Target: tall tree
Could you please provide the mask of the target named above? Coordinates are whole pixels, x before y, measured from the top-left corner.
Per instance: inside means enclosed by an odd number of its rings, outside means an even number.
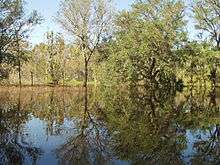
[[[80,54],[84,56],[85,74],[84,85],[86,88],[88,81],[88,69],[91,58],[96,52],[96,50],[101,42],[103,38],[107,36],[111,27],[112,11],[112,4],[110,0],[63,0],[61,3],[59,14],[57,17],[57,21],[61,24],[64,29],[69,32],[74,38],[81,50]]]
[[[54,32],[48,32],[47,34],[47,38],[48,42],[47,49],[49,57],[49,71],[52,82],[52,84],[57,85],[59,84],[59,82],[63,76],[64,62],[63,64],[64,58],[64,54],[65,44],[64,40],[61,35],[57,34],[54,34]]]
[[[194,17],[196,21],[196,28],[205,31],[203,32],[208,32],[208,33],[211,38],[211,40],[215,42],[216,44],[216,50],[219,51],[220,51],[220,1],[218,0],[199,0],[193,5],[193,9]],[[210,78],[214,87],[216,86],[217,68],[217,60],[218,59],[214,58],[212,68],[210,74]]]
[[[29,32],[33,26],[39,23],[40,23],[41,19],[36,11],[33,11],[28,17],[25,13],[24,7],[25,1],[23,0],[1,0],[0,7],[0,14],[1,12],[0,21],[0,64],[1,66],[3,62],[6,62],[10,64],[12,63],[13,65],[18,62],[19,82],[20,86],[21,84],[21,59],[20,57],[22,53],[21,52],[20,44],[19,46],[20,41],[25,41],[28,36]],[[15,47],[16,50],[11,49],[13,48],[11,47]],[[11,50],[13,50],[14,51],[12,53]]]
[[[2,63],[5,58],[6,53],[11,43],[15,37],[15,33],[14,28],[16,24],[17,20],[19,20],[23,9],[21,1],[15,0],[1,0],[0,3],[0,64]]]
[[[45,43],[41,43],[36,45],[35,45],[31,52],[32,53],[32,57],[30,61],[30,65],[32,65],[29,67],[31,72],[33,73],[34,78],[36,82],[34,83],[42,84],[40,83],[45,83],[47,82],[48,74],[48,61],[47,54],[48,50],[47,49],[47,45]]]
[[[21,86],[22,83],[21,78],[22,62],[27,60],[28,59],[24,57],[24,50],[22,48],[22,44],[21,46],[22,41],[26,40],[27,36],[28,38],[28,33],[34,25],[39,24],[41,19],[38,15],[36,11],[34,11],[31,15],[26,18],[24,18],[17,22],[17,24],[14,30],[15,30],[15,40],[16,54],[16,58],[17,64],[16,64],[18,68],[19,85]]]
[[[176,63],[179,57],[176,54],[174,50],[182,43],[185,38],[184,26],[185,24],[183,17],[184,17],[184,3],[181,1],[175,1],[165,0],[161,1],[155,0],[142,0],[134,3],[129,11],[122,11],[116,19],[117,31],[115,36],[116,40],[109,44],[111,48],[109,52],[111,54],[103,68],[100,70],[107,70],[104,74],[104,82],[110,78],[110,82],[112,85],[112,80],[116,80],[115,82],[137,85],[139,84],[150,85],[156,85],[160,82],[165,81],[169,83],[175,80]]]

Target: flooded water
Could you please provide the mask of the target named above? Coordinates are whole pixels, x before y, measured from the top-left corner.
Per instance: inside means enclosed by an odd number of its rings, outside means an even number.
[[[171,164],[175,165],[182,164],[220,164],[220,110],[219,112],[220,101],[216,91],[190,90],[185,90],[181,92],[168,91],[159,89],[153,90],[146,88],[127,89],[89,88],[87,93],[81,88],[36,88],[0,88],[0,165],[8,164],[13,165],[27,164],[54,165],[58,164],[63,165],[75,164],[86,165],[106,165],[110,164],[121,165],[157,164],[162,165]]]

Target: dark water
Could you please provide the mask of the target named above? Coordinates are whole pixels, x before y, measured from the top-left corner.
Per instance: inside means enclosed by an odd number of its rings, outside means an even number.
[[[124,89],[108,89],[104,88],[100,89],[90,88],[86,97],[83,89],[79,88],[24,88],[20,90],[16,88],[0,88],[0,164],[34,164],[51,165],[60,164],[64,165],[75,164],[85,165],[90,164],[98,165],[113,164],[117,165],[144,164],[155,164],[162,165],[171,164],[175,165],[182,164],[220,164],[220,114],[219,110],[220,102],[218,95],[218,91],[198,90],[185,90],[181,93],[177,92],[157,89],[153,90],[148,88]]]

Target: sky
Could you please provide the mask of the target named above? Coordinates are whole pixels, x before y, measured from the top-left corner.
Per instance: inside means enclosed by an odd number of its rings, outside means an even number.
[[[25,1],[27,2],[26,8],[27,8],[29,12],[33,10],[37,10],[43,18],[44,20],[42,23],[42,24],[35,26],[30,35],[30,42],[34,45],[44,41],[45,39],[45,33],[52,30],[56,32],[65,33],[59,25],[55,22],[53,17],[57,15],[56,14],[59,8],[60,0],[29,0]],[[132,4],[133,0],[115,0],[115,6],[120,10],[124,9],[128,9],[131,4]]]

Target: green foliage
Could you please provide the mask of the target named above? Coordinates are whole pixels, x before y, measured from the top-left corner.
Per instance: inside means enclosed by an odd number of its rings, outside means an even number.
[[[31,50],[27,41],[28,33],[32,26],[40,23],[41,19],[35,11],[27,17],[24,8],[24,1],[20,0],[1,0],[0,36],[1,72],[1,79],[6,78],[15,77],[13,72],[17,71],[24,76],[24,82],[30,83],[30,79],[35,79],[36,83],[45,84],[70,84],[73,82],[84,81],[85,85],[88,81],[110,86],[115,85],[129,85],[134,86],[138,85],[151,86],[155,88],[176,88],[178,84],[207,86],[217,86],[219,61],[218,52],[220,42],[218,17],[219,2],[215,0],[211,1],[199,1],[191,4],[192,8],[192,15],[195,21],[195,27],[211,37],[212,41],[205,40],[201,42],[197,40],[189,41],[186,30],[187,20],[185,12],[188,7],[182,0],[173,1],[167,0],[150,0],[137,1],[133,3],[130,10],[119,11],[113,21],[113,9],[110,1],[92,1],[66,0],[62,1],[57,19],[64,29],[69,32],[74,38],[74,43],[66,44],[64,39],[61,34],[56,34],[52,32],[48,32],[47,37],[47,42],[36,45]],[[212,45],[214,40],[217,44],[217,47]]]
[[[166,1],[136,2],[130,11],[123,11],[118,16],[116,22],[118,29],[115,35],[115,39],[113,39],[109,49],[110,56],[106,62],[102,66],[101,71],[106,69],[104,79],[110,79],[110,82],[115,81],[119,83],[134,84],[142,84],[157,83],[173,79],[175,72],[175,62],[177,58],[174,50],[185,40],[185,32],[182,30],[185,24],[183,18],[184,4],[180,1],[174,2]]]
[[[52,32],[48,32],[47,34],[47,38],[48,42],[47,49],[49,60],[49,68],[48,72],[50,75],[52,82],[52,84],[57,85],[59,84],[59,82],[63,77],[63,70],[62,66],[64,57],[64,50],[65,46],[64,39],[59,35]]]
[[[176,53],[181,55],[182,59],[179,64],[178,71],[179,69],[179,73],[177,73],[177,77],[184,79],[185,84],[195,85],[196,84],[205,85],[210,79],[210,73],[213,68],[217,68],[219,65],[218,51],[217,53],[210,44],[205,43],[201,43],[195,41],[191,42],[188,42],[182,49],[178,49]]]
[[[219,35],[219,19],[220,11],[219,13],[220,7],[220,2],[217,0],[198,0],[197,2],[193,4],[193,14],[195,21],[196,19],[196,23],[195,27],[203,32],[208,32],[212,40],[213,41],[217,43],[217,49],[219,49],[220,38]]]
[[[41,19],[36,11],[34,11],[29,15],[25,15],[26,11],[24,9],[25,0],[1,0],[0,3],[0,65],[1,73],[0,77],[1,79],[8,78],[10,70],[17,70],[19,75],[19,82],[21,86],[21,79],[22,63],[28,60],[26,56],[25,55],[25,51],[26,51],[23,44],[27,38],[29,33],[33,26],[40,23]]]

